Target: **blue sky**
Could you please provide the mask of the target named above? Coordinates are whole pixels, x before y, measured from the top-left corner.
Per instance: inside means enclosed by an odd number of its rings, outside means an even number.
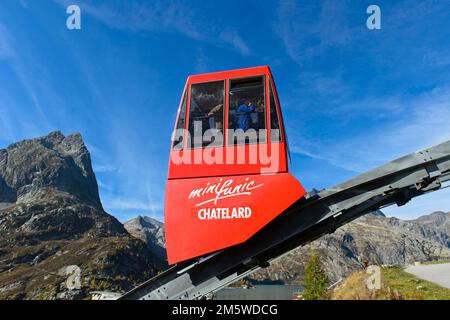
[[[53,130],[62,130],[65,134],[81,132],[91,152],[103,203],[107,211],[124,221],[139,214],[162,218],[170,136],[182,90],[187,76],[192,74],[269,64],[275,77],[282,106],[293,158],[292,171],[307,189],[329,187],[362,172],[407,153],[450,139],[450,1],[226,1],[151,1],[1,0],[0,5],[0,147],[5,147],[14,141],[44,135]],[[418,199],[403,207],[387,209],[387,214],[405,218],[412,218],[436,210],[450,210],[450,193],[447,189]],[[82,30],[69,31],[66,27],[66,8],[71,3],[81,7]],[[371,4],[380,5],[382,17],[382,30],[366,29],[366,8]]]

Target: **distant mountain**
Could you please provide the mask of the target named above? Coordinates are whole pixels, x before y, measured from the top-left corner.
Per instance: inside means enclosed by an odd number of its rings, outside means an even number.
[[[450,212],[445,213],[443,212],[435,212],[429,215],[420,217],[416,220],[412,220],[413,225],[416,224],[422,225],[424,228],[420,230],[415,230],[424,236],[433,238],[437,241],[442,243],[450,248]],[[432,232],[427,232],[429,230]]]
[[[133,236],[145,242],[147,245],[150,251],[163,260],[167,259],[165,244],[164,224],[158,220],[148,217],[137,216],[139,217],[132,219],[128,221],[124,224],[125,229]]]
[[[131,237],[120,222],[104,211],[99,196],[96,178],[92,169],[90,155],[80,135],[74,134],[66,137],[60,132],[52,132],[47,136],[15,143],[0,151],[0,298],[17,299],[62,299],[87,297],[91,290],[107,290],[124,291],[153,276],[165,263],[149,251],[144,243]],[[70,265],[77,265],[81,270],[81,281],[82,285],[80,290],[68,290],[66,284],[67,276],[63,273]]]

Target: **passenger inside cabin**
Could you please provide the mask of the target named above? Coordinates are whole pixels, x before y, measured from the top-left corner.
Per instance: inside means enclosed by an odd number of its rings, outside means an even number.
[[[222,116],[223,110],[223,104],[221,103],[212,108],[208,114],[207,115],[209,118],[209,123],[210,129],[215,129],[222,130],[222,121],[223,114]]]
[[[229,83],[229,99],[228,122],[228,128],[234,130],[229,132],[230,135],[228,141],[230,145],[261,143],[265,141],[266,118],[265,115],[265,80],[263,76],[233,79]],[[240,136],[243,131],[245,134]]]
[[[236,110],[238,118],[238,128],[244,131],[248,130],[251,126],[252,121],[251,114],[256,110],[256,106],[254,106],[250,100],[242,99],[241,99],[239,103],[239,105]]]

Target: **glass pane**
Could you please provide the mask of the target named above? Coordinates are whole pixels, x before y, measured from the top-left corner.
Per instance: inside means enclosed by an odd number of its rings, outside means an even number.
[[[266,141],[265,101],[264,88],[264,77],[260,76],[250,78],[230,80],[229,105],[229,140],[229,144],[261,143]]]
[[[183,98],[182,104],[179,113],[177,124],[175,129],[176,129],[173,135],[172,142],[173,148],[179,150],[183,148],[183,140],[185,124],[186,111],[187,97],[187,92],[186,92]]]
[[[271,141],[272,141],[276,142],[281,141],[281,135],[280,124],[274,94],[272,87],[272,84],[270,83],[269,91],[270,93],[270,113],[271,133]]]
[[[213,146],[215,147],[223,145],[223,129],[224,81],[217,81],[214,82],[191,85],[190,111],[189,122],[189,131],[191,139],[191,146],[195,148],[202,147]]]

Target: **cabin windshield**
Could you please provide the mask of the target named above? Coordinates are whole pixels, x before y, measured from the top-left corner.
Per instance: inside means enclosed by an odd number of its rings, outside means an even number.
[[[229,99],[229,114],[228,123],[229,133],[228,140],[231,145],[262,143],[266,141],[265,101],[265,89],[263,76],[230,80]]]
[[[194,148],[198,148],[210,146],[218,147],[223,145],[223,131],[224,107],[224,81],[216,81],[207,83],[193,84],[191,90],[189,120],[190,145]]]

